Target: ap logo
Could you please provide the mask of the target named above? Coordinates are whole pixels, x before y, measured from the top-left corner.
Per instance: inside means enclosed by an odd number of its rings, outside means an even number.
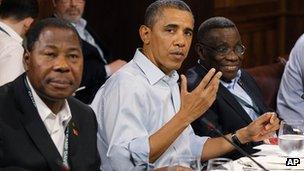
[[[300,158],[287,158],[286,162],[286,166],[298,166],[296,165],[300,164]]]

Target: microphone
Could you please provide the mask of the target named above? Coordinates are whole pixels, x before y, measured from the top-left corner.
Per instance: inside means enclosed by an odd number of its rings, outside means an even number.
[[[229,139],[218,129],[208,120],[206,118],[202,118],[201,121],[209,127],[210,129],[215,131],[219,136],[223,138],[233,146],[234,146],[235,149],[243,155],[247,157],[256,164],[262,169],[266,171],[269,171],[266,168],[254,159],[245,151],[240,147],[232,141]]]

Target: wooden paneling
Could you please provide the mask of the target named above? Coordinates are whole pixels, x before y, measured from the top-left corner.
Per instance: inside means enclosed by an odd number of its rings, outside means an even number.
[[[39,4],[39,14],[38,19],[40,19],[48,17],[52,15],[53,11],[53,7],[52,0],[37,0]]]
[[[280,34],[280,28],[279,30],[280,22],[279,18],[280,16],[280,0],[247,0],[245,1],[216,1],[215,8],[214,15],[217,16],[224,16],[234,21],[237,26],[242,37],[242,39],[246,47],[246,52],[244,56],[244,61],[243,63],[244,67],[250,67],[267,64],[273,62],[273,59],[280,54],[279,48]]]
[[[250,67],[272,63],[278,56],[282,56],[289,53],[295,42],[304,30],[304,0],[209,0],[186,0],[193,12],[196,19],[195,28],[206,19],[212,16],[224,16],[234,21],[239,29],[243,42],[246,46],[246,50],[244,64],[245,67]],[[146,7],[154,0],[110,1],[100,0],[96,1],[92,0],[86,0],[86,4],[85,17],[97,33],[101,36],[103,41],[108,45],[116,58],[122,58],[129,61],[132,57],[136,48],[141,46],[141,41],[138,35],[138,28],[143,22],[144,14]],[[38,0],[41,8],[40,18],[51,15],[52,13],[52,5],[51,0]],[[184,63],[181,72],[193,65],[196,60],[196,56],[192,47],[189,53],[188,57]],[[193,42],[197,41],[194,34]]]
[[[250,67],[268,64],[272,63],[279,56],[283,56],[289,53],[295,42],[304,30],[304,22],[302,21],[304,16],[304,1],[300,0],[294,0],[290,1],[286,0],[215,0],[214,9],[214,16],[224,16],[234,21],[239,29],[243,41],[247,48],[244,61],[244,67]]]

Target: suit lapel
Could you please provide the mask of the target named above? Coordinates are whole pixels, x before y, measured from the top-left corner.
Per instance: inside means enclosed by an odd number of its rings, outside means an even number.
[[[68,101],[72,116],[72,118],[69,124],[69,149],[68,147],[69,153],[69,163],[72,169],[73,163],[77,162],[76,161],[76,157],[78,152],[78,148],[80,144],[79,143],[80,134],[79,127],[79,119],[76,114],[79,110],[77,110],[77,108],[72,101],[68,100]]]
[[[243,87],[245,88],[243,88],[250,97],[252,99],[253,103],[255,103],[259,109],[260,111],[260,113],[258,113],[259,116],[266,111],[266,108],[264,104],[263,103],[262,99],[258,98],[257,93],[252,93],[255,92],[252,86],[252,83],[248,80],[250,79],[246,79],[245,74],[242,74],[241,79],[242,83],[243,81]],[[242,73],[244,73],[243,71]]]
[[[229,106],[233,109],[234,109],[237,114],[248,124],[252,122],[252,120],[251,119],[243,108],[237,101],[234,97],[232,93],[230,93],[230,91],[221,84],[220,83],[217,95],[217,99],[219,100],[223,99],[227,104]],[[202,77],[198,80],[194,80],[197,82],[200,82],[202,79],[207,73],[207,71],[199,64],[197,64],[195,70],[196,73]]]
[[[248,124],[252,122],[251,118],[248,115],[241,105],[238,102],[235,98],[234,95],[221,84],[220,83],[218,94],[219,98],[222,98],[230,107],[234,109],[239,116]]]
[[[47,162],[51,170],[60,170],[59,164],[62,159],[56,147],[47,131],[47,130],[39,115],[37,110],[33,104],[29,96],[26,88],[24,83],[25,75],[24,73],[22,76],[18,77],[18,79],[14,86],[15,90],[15,100],[20,111],[20,119],[26,131],[32,140],[35,145]]]

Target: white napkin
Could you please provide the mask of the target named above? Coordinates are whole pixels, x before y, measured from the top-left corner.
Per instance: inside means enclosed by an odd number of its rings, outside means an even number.
[[[304,170],[304,159],[300,159],[300,164],[299,164],[296,166],[286,166],[286,157],[270,156],[261,156],[257,157],[253,157],[253,158],[267,169],[270,170]],[[252,168],[260,169],[259,168],[253,161],[252,161],[247,157],[243,157],[235,161],[234,162],[234,167],[236,171],[240,170],[244,170],[244,168],[251,168],[247,166],[249,165],[253,166]]]

